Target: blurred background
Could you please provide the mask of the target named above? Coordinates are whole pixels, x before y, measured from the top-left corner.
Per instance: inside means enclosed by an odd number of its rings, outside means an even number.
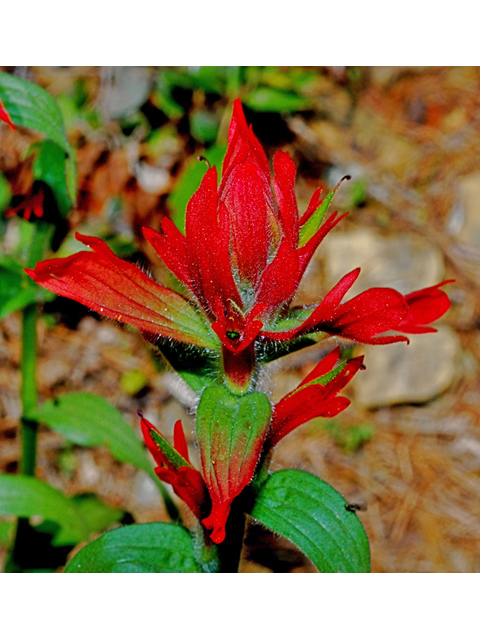
[[[298,168],[297,195],[301,214],[319,184],[328,192],[346,173],[353,177],[337,191],[332,207],[349,215],[319,247],[295,303],[316,303],[345,274],[360,265],[362,272],[351,295],[373,286],[393,286],[404,294],[452,278],[456,282],[445,287],[453,304],[432,334],[412,336],[411,343],[372,347],[342,343],[344,356],[365,354],[366,371],[359,372],[346,391],[353,404],[334,420],[314,420],[293,432],[276,448],[272,469],[295,468],[312,472],[333,485],[347,500],[367,507],[359,515],[370,539],[373,572],[480,572],[480,154],[480,69],[475,67],[0,67],[4,71],[37,83],[57,99],[78,164],[78,201],[62,232],[56,256],[66,256],[83,248],[72,236],[76,231],[106,239],[116,254],[147,268],[161,282],[168,282],[168,274],[141,234],[143,225],[159,229],[163,215],[183,225],[186,204],[206,171],[200,154],[219,167],[224,154],[233,100],[240,96],[247,117],[270,159],[278,148],[289,152]],[[46,302],[40,324],[38,382],[41,402],[73,390],[94,392],[108,399],[139,434],[138,409],[169,438],[179,417],[189,435],[193,461],[199,461],[193,434],[193,397],[163,363],[155,360],[141,337],[71,301],[56,297]],[[42,426],[39,437],[38,476],[69,495],[95,493],[126,522],[169,520],[158,490],[147,473],[117,461],[105,447],[80,447]],[[21,317],[13,312],[0,320],[0,473],[17,473],[19,457]],[[0,123],[0,230],[3,255],[18,243],[20,217],[3,215],[15,206],[22,212],[21,196],[33,185],[32,157],[27,152],[37,138],[26,129],[12,130]],[[293,546],[251,523],[247,533],[242,572],[307,572],[315,569]],[[296,386],[335,340],[290,355],[268,366],[263,383],[275,401]],[[0,521],[0,563],[11,538],[7,518]]]

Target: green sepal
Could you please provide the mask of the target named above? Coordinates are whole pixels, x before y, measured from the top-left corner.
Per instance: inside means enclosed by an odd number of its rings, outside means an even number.
[[[315,234],[319,229],[323,221],[329,205],[332,200],[337,188],[334,188],[324,199],[316,210],[307,220],[300,229],[299,234],[299,248],[303,247]]]
[[[271,403],[264,393],[254,392],[239,396],[233,394],[222,386],[211,386],[204,390],[197,410],[196,431],[200,450],[205,481],[211,492],[213,501],[217,497],[235,497],[252,478],[269,426],[271,415]]]
[[[320,572],[347,573],[370,572],[370,553],[368,539],[361,523],[355,512],[349,509],[348,504],[342,496],[327,483],[307,472],[296,470],[283,470],[270,475],[257,495],[250,515],[268,528],[293,542],[315,565]]]
[[[183,467],[187,466],[191,466],[188,461],[175,450],[161,435],[156,429],[149,429],[150,435],[155,444],[171,465],[177,470]]]

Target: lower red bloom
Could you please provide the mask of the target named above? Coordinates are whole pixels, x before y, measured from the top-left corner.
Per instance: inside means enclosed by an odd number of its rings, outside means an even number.
[[[352,359],[333,369],[340,355],[340,348],[337,347],[319,362],[313,370],[294,391],[288,394],[274,406],[272,419],[267,447],[273,447],[284,437],[299,426],[316,417],[333,417],[348,407],[351,401],[346,398],[337,395],[363,365],[363,356]]]
[[[199,520],[204,517],[209,507],[208,493],[203,479],[199,471],[192,467],[189,460],[187,445],[180,420],[176,422],[174,430],[174,447],[172,448],[155,427],[142,416],[141,425],[143,435],[148,448],[158,465],[155,471],[160,480],[172,485],[175,492],[188,506]]]

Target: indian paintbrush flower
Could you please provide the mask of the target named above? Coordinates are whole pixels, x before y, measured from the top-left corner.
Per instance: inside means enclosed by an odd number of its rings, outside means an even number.
[[[203,390],[197,414],[197,438],[201,453],[202,475],[190,465],[180,425],[175,427],[175,448],[170,447],[151,424],[142,419],[142,428],[147,445],[157,461],[157,474],[174,488],[211,533],[214,542],[221,543],[232,502],[252,480],[259,460],[288,433],[314,416],[335,416],[350,403],[338,393],[362,366],[362,358],[354,358],[335,367],[339,354],[338,348],[327,355],[295,390],[272,408],[266,395],[255,390],[255,375],[262,349],[314,335],[316,340],[333,335],[368,344],[385,344],[409,340],[403,333],[424,333],[436,330],[428,325],[444,314],[451,304],[441,288],[450,280],[405,296],[387,286],[368,289],[346,302],[341,302],[360,274],[360,268],[346,274],[318,304],[310,308],[289,308],[311,258],[323,239],[346,215],[325,215],[337,187],[322,200],[320,188],[315,191],[304,215],[299,215],[295,195],[296,166],[287,153],[278,150],[273,159],[273,181],[264,149],[247,123],[239,100],[234,103],[227,149],[219,185],[216,167],[209,167],[187,207],[184,234],[167,217],[163,218],[160,232],[145,227],[144,236],[189,293],[187,297],[157,283],[136,266],[116,257],[102,240],[75,234],[78,239],[94,251],[82,251],[67,258],[46,260],[27,272],[35,281],[55,293],[77,300],[103,315],[138,328],[146,339],[162,347],[162,340],[217,355],[217,382]]]

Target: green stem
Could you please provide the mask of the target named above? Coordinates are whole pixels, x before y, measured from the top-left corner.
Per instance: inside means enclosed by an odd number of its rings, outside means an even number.
[[[22,414],[26,416],[37,407],[38,396],[36,378],[37,344],[37,304],[32,304],[23,309],[22,316],[22,355],[21,364],[22,386],[21,390]],[[22,455],[20,465],[20,470],[23,475],[31,476],[35,475],[37,441],[38,422],[22,418]]]

